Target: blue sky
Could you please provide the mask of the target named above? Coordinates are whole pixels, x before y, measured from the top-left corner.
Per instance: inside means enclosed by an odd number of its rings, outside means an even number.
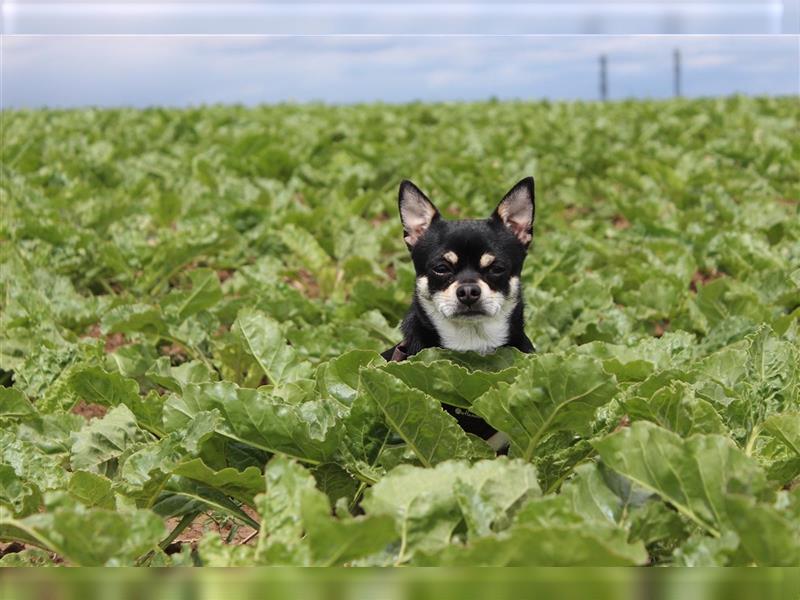
[[[672,53],[681,50],[683,69],[682,88],[686,96],[715,96],[736,93],[782,95],[800,93],[800,38],[795,34],[774,35],[775,31],[791,30],[786,20],[798,4],[751,0],[691,3],[678,0],[660,4],[643,0],[624,0],[616,3],[575,0],[567,4],[533,2],[545,12],[532,11],[532,4],[471,2],[413,4],[405,11],[399,3],[381,2],[371,8],[357,2],[276,3],[248,1],[226,4],[175,2],[49,2],[30,0],[25,4],[5,0],[3,30],[2,47],[2,103],[4,108],[104,106],[183,106],[223,102],[250,104],[287,101],[321,101],[330,102],[471,100],[491,97],[533,99],[596,99],[598,95],[598,56],[608,56],[610,98],[658,98],[672,95]],[[212,35],[230,30],[249,30],[258,31],[293,31],[294,35]],[[683,35],[607,35],[651,30],[684,31]],[[736,35],[684,35],[697,31],[740,32]],[[392,29],[393,35],[363,35],[366,25],[373,31]],[[519,31],[549,30],[548,35],[522,35]],[[205,32],[201,35],[162,35],[167,32]],[[351,31],[351,35],[320,35],[333,32]],[[86,35],[111,30],[117,35]],[[596,30],[593,35],[579,35],[586,28]],[[442,19],[450,11],[461,19]]]

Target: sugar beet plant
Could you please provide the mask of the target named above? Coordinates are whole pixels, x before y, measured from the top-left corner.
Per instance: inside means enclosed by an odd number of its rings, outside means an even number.
[[[800,565],[800,203],[800,109],[796,99],[734,99],[604,104],[516,103],[238,107],[133,110],[27,111],[3,113],[0,370],[0,565]],[[376,353],[399,341],[396,324],[409,302],[413,279],[396,214],[396,188],[402,177],[413,177],[450,217],[487,215],[509,183],[529,174],[537,179],[537,227],[524,278],[528,334],[538,347],[535,356],[505,350],[485,357],[428,350],[406,362],[387,364]],[[509,456],[496,456],[486,444],[462,431],[441,404],[470,408],[510,438]]]

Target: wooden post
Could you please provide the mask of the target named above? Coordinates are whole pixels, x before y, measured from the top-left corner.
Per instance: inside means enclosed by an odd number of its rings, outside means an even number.
[[[599,81],[600,97],[602,101],[606,101],[608,97],[607,72],[607,55],[601,55],[599,59]]]

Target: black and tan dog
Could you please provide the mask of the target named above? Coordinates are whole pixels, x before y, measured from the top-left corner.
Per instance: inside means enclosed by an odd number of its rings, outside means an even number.
[[[504,346],[511,346],[529,354],[535,349],[524,331],[523,305],[520,275],[532,237],[535,208],[533,177],[528,177],[517,183],[505,196],[488,219],[446,221],[425,194],[410,181],[402,181],[399,192],[399,207],[405,242],[410,251],[416,274],[416,288],[411,306],[401,325],[404,341],[382,354],[388,360],[402,360],[428,347],[441,347],[458,351],[475,351],[484,355]],[[482,422],[457,410],[456,415],[465,430],[485,437],[495,431]]]

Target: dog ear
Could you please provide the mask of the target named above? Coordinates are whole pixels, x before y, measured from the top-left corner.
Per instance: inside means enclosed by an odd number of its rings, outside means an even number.
[[[526,247],[530,244],[532,237],[532,230],[535,213],[534,186],[534,181],[533,177],[527,177],[518,182],[505,196],[492,214],[492,218],[499,221],[514,234],[521,243]]]
[[[413,248],[434,220],[440,217],[439,212],[425,194],[410,181],[404,180],[401,184],[399,190],[399,209],[404,232],[404,239],[408,247]]]

